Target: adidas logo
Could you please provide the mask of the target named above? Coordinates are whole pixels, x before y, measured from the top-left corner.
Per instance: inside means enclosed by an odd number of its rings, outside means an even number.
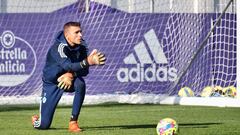
[[[142,41],[137,44],[134,48],[134,50],[136,54],[132,53],[131,53],[126,57],[123,60],[125,64],[129,64],[127,68],[119,68],[117,72],[117,79],[121,82],[143,82],[145,81],[150,82],[154,82],[158,81],[160,82],[171,81],[175,81],[177,78],[177,69],[170,67],[162,66],[168,64],[167,58],[166,57],[155,33],[153,29],[152,29],[143,35],[147,43],[147,45]],[[139,62],[136,60],[135,55],[136,55],[139,61]]]

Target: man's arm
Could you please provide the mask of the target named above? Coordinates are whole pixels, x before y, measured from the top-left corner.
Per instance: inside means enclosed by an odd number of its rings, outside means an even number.
[[[54,48],[51,53],[53,57],[62,68],[67,71],[71,71],[76,72],[82,69],[88,68],[89,66],[96,65],[104,65],[106,60],[105,55],[103,53],[99,52],[98,53],[96,49],[93,50],[87,58],[80,62],[76,62],[74,63],[69,59],[65,53],[66,45],[62,44],[61,44],[57,47],[59,48]]]
[[[58,64],[59,65],[65,70],[67,71],[71,71],[76,72],[80,70],[88,67],[89,66],[87,62],[85,61],[87,60],[84,60],[80,62],[71,62],[70,58],[67,57],[66,52],[66,46],[68,45],[63,44],[59,44],[58,47],[53,48],[50,53],[51,53],[52,56]]]
[[[58,82],[58,87],[60,87],[62,89],[66,90],[70,89],[72,85],[72,81],[74,77],[74,72],[76,73],[80,70],[86,70],[89,66],[96,65],[104,65],[106,59],[104,54],[100,52],[99,52],[95,49],[93,50],[87,58],[80,62],[74,63],[73,64],[69,58],[68,58],[64,52],[64,48],[61,49],[63,49],[62,53],[58,48],[58,52],[56,56],[54,57],[61,67],[70,72],[68,72],[60,76],[57,80],[59,83]]]

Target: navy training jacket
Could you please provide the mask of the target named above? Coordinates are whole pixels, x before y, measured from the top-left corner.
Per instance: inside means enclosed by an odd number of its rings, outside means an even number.
[[[46,59],[46,62],[43,71],[43,79],[46,83],[47,82],[57,83],[57,78],[68,71],[70,71],[74,72],[77,76],[77,77],[81,76],[85,76],[89,73],[88,68],[83,68],[80,66],[80,62],[87,58],[88,50],[87,45],[83,39],[82,38],[81,44],[73,48],[69,46],[64,36],[63,31],[62,31],[58,33],[55,41],[48,51]]]

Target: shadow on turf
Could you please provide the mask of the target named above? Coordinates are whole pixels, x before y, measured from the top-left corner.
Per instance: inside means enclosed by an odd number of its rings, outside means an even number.
[[[123,125],[109,126],[105,126],[91,127],[83,127],[84,129],[89,130],[108,130],[123,129],[131,129],[146,128],[154,128],[157,126],[154,124],[144,124],[142,125]]]
[[[207,128],[212,125],[219,125],[223,123],[181,123],[177,125],[181,128]]]
[[[110,126],[106,126],[90,127],[84,127],[85,130],[108,130],[123,129],[131,129],[146,128],[144,129],[149,128],[156,128],[157,125],[155,124],[145,124],[141,125],[122,125]],[[183,123],[178,125],[180,128],[207,128],[211,125],[219,125],[223,123]]]

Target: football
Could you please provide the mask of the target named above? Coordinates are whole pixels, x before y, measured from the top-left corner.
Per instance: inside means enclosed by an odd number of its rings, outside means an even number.
[[[178,93],[179,96],[182,97],[193,97],[194,96],[194,92],[190,89],[192,88],[186,87],[184,87],[180,89]]]
[[[158,123],[156,128],[157,134],[158,135],[176,135],[178,131],[178,126],[175,120],[171,118],[163,118],[165,119],[161,119]]]
[[[207,86],[202,90],[201,95],[201,97],[210,97],[214,90],[213,89],[211,86]]]
[[[213,91],[211,95],[211,97],[224,97],[225,95],[224,91],[223,93],[223,88],[220,86],[215,86],[214,88],[213,86]]]
[[[224,92],[226,97],[236,97],[236,92],[237,92],[235,87],[234,86],[231,86],[223,88],[223,92]]]

